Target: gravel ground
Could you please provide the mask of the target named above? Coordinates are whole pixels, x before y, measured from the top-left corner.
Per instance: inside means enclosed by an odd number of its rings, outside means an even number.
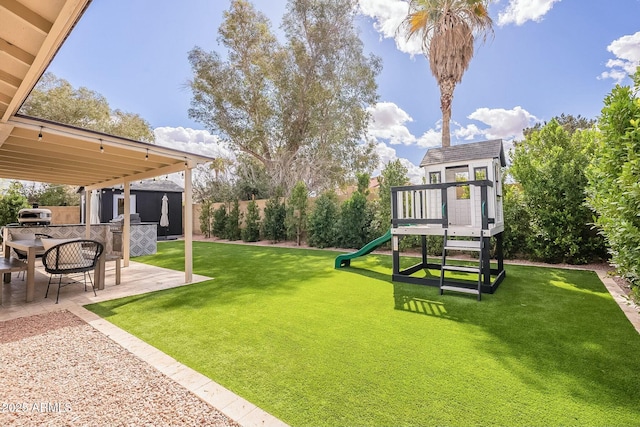
[[[237,424],[161,373],[137,358],[83,321],[67,311],[61,311],[0,322],[0,426],[239,426]]]

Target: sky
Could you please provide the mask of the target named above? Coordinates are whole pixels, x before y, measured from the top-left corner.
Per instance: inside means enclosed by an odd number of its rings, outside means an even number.
[[[483,44],[476,45],[474,56],[454,94],[451,125],[452,145],[501,138],[507,148],[522,138],[524,129],[564,113],[596,119],[603,106],[603,100],[616,84],[631,85],[628,75],[640,64],[640,0],[500,0],[491,2],[489,11],[494,23],[494,34]],[[187,116],[192,96],[187,84],[192,75],[187,53],[197,45],[207,51],[224,52],[217,40],[217,31],[230,0],[93,0],[47,70],[77,87],[86,87],[103,95],[112,108],[139,115],[151,124],[158,144],[215,157],[229,154],[218,137]],[[372,118],[367,137],[374,141],[381,159],[377,173],[389,160],[401,159],[414,183],[419,183],[422,175],[418,166],[427,149],[441,145],[441,117],[439,88],[417,41],[412,42],[396,36],[396,28],[407,12],[407,3],[401,0],[361,0],[357,24],[366,51],[382,58],[383,68],[377,79],[379,102],[369,107]],[[286,8],[286,0],[252,0],[253,6],[270,18],[274,32],[281,35],[279,27]]]

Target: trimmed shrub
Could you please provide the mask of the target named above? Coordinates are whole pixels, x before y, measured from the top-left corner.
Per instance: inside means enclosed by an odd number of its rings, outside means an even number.
[[[232,241],[241,239],[241,230],[240,226],[241,214],[239,208],[239,203],[237,199],[233,203],[231,208],[227,217],[225,235],[227,239]]]
[[[303,239],[307,229],[308,192],[308,190],[304,182],[299,181],[294,187],[288,200],[286,213],[287,239],[295,240],[297,245],[300,246],[302,239]]]
[[[504,222],[503,245],[503,254],[506,259],[521,257],[528,258],[530,252],[528,246],[528,240],[532,233],[530,225],[530,218],[524,198],[524,195],[520,186],[516,184],[503,185],[503,206]]]
[[[203,234],[206,238],[210,238],[212,234],[212,229],[213,215],[214,211],[212,201],[209,199],[204,199],[201,204],[201,210],[199,218],[200,222],[200,229]]]
[[[369,207],[365,195],[359,192],[355,192],[350,199],[346,200],[341,206],[340,213],[338,243],[341,247],[348,248],[360,248],[370,241],[372,233],[370,229],[373,213]]]
[[[212,234],[217,237],[221,238],[225,238],[226,236],[227,212],[226,207],[224,204],[218,208],[214,210],[213,215],[213,219]]]
[[[245,221],[245,228],[243,228],[241,233],[243,241],[248,242],[255,242],[260,240],[260,210],[257,204],[253,199],[247,204],[247,209]]]
[[[308,229],[309,236],[308,245],[321,248],[336,246],[337,244],[338,230],[337,226],[339,219],[339,207],[336,193],[332,191],[328,191],[321,194],[316,201],[315,207],[309,216]]]
[[[264,238],[272,241],[273,242],[277,242],[286,239],[286,225],[285,227],[286,209],[284,203],[281,202],[279,197],[276,196],[269,199],[266,204],[264,211],[264,217],[262,225],[263,227],[263,234]]]

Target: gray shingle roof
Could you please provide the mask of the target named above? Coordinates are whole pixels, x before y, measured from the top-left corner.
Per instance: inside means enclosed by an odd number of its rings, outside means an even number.
[[[444,148],[435,148],[429,149],[420,163],[420,167],[437,164],[454,163],[465,161],[484,159],[499,158],[502,166],[506,166],[505,156],[501,139],[472,143],[456,145]]]

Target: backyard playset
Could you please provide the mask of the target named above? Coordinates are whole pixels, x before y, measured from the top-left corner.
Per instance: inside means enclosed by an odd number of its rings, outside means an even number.
[[[358,251],[338,256],[335,261],[336,268],[350,265],[352,259],[368,254],[386,242],[391,241],[393,264],[392,280],[402,282],[439,287],[441,295],[445,290],[473,294],[480,300],[482,293],[493,293],[505,277],[502,246],[504,226],[502,182],[501,170],[506,164],[502,140],[486,141],[428,150],[420,165],[424,170],[427,184],[396,187],[391,188],[392,219],[390,230],[383,236],[371,242]],[[409,235],[421,237],[421,261],[414,265],[401,270],[399,248],[401,239]],[[440,263],[427,262],[427,235],[443,237],[442,259]],[[463,265],[452,263],[449,257],[449,251],[473,252],[478,254],[477,266]],[[477,280],[453,279],[451,274],[460,277],[460,273],[477,274]],[[440,270],[439,278],[427,274],[422,277],[415,274],[421,271]],[[490,253],[492,238],[495,242],[494,251],[497,265],[492,266]]]

